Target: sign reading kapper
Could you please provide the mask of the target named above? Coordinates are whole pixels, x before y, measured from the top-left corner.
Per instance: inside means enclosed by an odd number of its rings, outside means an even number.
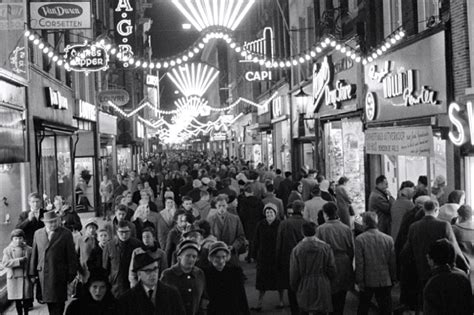
[[[109,56],[105,47],[100,44],[84,44],[82,45],[70,45],[65,48],[66,68],[69,71],[86,72],[87,75],[89,71],[90,72],[99,71],[108,69]]]
[[[91,28],[91,6],[90,1],[85,1],[81,2],[30,2],[30,27],[33,29],[87,29]]]
[[[116,43],[119,48],[119,53],[123,56],[121,57],[130,58],[134,55],[133,50],[135,42],[135,0],[116,0],[115,3],[116,3],[114,11],[115,33],[115,37]],[[128,63],[123,63],[124,67],[128,67]]]

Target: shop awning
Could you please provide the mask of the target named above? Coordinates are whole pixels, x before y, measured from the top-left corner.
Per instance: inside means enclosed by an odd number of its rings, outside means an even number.
[[[369,154],[413,156],[419,156],[434,157],[433,135],[431,126],[422,126],[420,127],[394,127],[367,129],[365,132],[365,143],[366,153]]]

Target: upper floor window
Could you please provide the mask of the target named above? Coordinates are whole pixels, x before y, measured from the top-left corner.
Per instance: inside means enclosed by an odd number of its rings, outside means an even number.
[[[441,2],[438,0],[417,0],[418,22],[418,29],[420,33],[430,27],[430,25],[436,24],[439,20],[439,7]]]
[[[402,25],[402,0],[383,0],[383,10],[384,32],[384,37],[387,37],[389,35]],[[425,0],[420,0],[423,2]]]

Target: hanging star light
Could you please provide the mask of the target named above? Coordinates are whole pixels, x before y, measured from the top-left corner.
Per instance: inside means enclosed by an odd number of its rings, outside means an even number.
[[[203,63],[190,63],[192,64],[187,64],[173,68],[167,75],[185,97],[194,96],[203,96],[206,91],[219,74],[219,71],[215,68]]]
[[[173,0],[172,2],[198,31],[201,31],[207,28],[214,27],[223,27],[234,31],[248,12],[256,0]]]

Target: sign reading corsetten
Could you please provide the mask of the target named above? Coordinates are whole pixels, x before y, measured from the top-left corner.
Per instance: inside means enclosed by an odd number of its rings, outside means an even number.
[[[87,29],[91,28],[91,6],[89,1],[85,1],[81,2],[30,2],[30,27],[33,29]]]

